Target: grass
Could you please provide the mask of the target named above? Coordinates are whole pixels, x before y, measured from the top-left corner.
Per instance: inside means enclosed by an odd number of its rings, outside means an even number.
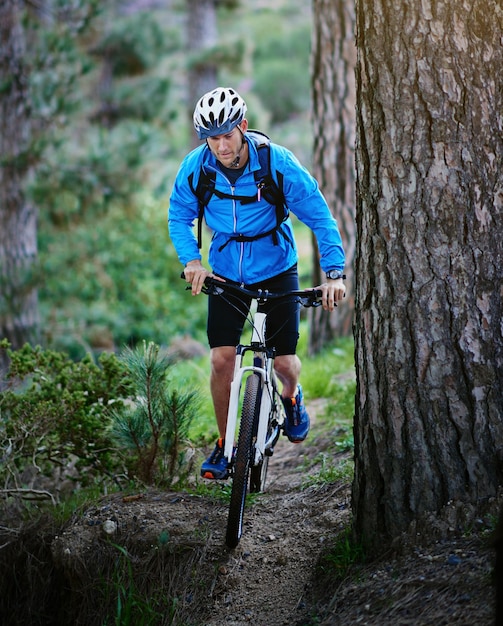
[[[346,458],[341,461],[336,461],[333,455],[328,455],[324,452],[317,455],[308,461],[310,466],[320,464],[320,471],[316,474],[308,474],[303,482],[303,488],[318,486],[340,482],[350,483],[353,477],[354,467],[353,459]]]
[[[353,536],[351,527],[347,526],[337,537],[332,545],[327,548],[320,561],[319,566],[324,575],[339,580],[345,577],[351,566],[364,563],[366,557],[363,545],[355,540]]]
[[[304,322],[301,331],[301,340],[299,344],[299,355],[303,363],[301,381],[307,401],[319,398],[328,398],[328,404],[323,421],[330,429],[338,426],[347,432],[352,425],[354,410],[354,396],[355,390],[354,373],[353,338],[344,338],[329,346],[319,354],[313,357],[306,357],[307,329]],[[199,415],[190,426],[189,439],[197,446],[213,442],[218,436],[209,389],[209,356],[185,361],[181,361],[175,364],[170,372],[171,383],[179,388],[186,387],[197,390],[202,399]]]
[[[354,380],[354,346],[353,339],[349,337],[338,339],[332,344],[328,346],[321,352],[313,357],[307,357],[307,330],[302,329],[298,352],[302,362],[301,382],[307,396],[314,398],[330,398],[338,395],[338,390],[345,385],[345,382]]]
[[[189,389],[197,391],[201,400],[198,415],[192,422],[188,434],[189,439],[197,446],[214,441],[218,437],[212,403],[209,388],[210,369],[209,368],[209,357],[201,357],[193,359],[180,361],[176,363],[170,371],[170,383],[180,389]]]
[[[198,480],[195,487],[192,488],[192,492],[199,496],[206,498],[215,503],[225,505],[229,504],[231,496],[232,482],[212,481]],[[261,493],[253,493],[247,492],[246,497],[246,507],[253,506],[261,496]]]

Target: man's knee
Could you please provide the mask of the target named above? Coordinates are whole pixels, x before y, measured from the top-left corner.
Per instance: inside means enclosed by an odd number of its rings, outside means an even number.
[[[235,347],[224,346],[222,347],[212,348],[210,352],[210,364],[213,373],[217,375],[226,372],[231,368],[233,368],[235,353]]]
[[[284,377],[288,376],[292,376],[296,377],[300,374],[301,364],[300,360],[297,355],[293,354],[294,355],[285,355],[276,357],[275,362],[275,368],[278,373]]]

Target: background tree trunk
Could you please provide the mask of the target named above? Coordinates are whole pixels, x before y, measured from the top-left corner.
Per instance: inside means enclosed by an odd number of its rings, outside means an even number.
[[[346,270],[348,290],[346,301],[340,305],[336,314],[330,314],[319,308],[310,310],[310,351],[315,354],[335,336],[351,334],[354,309],[354,295],[355,213],[355,172],[354,155],[355,133],[355,80],[356,50],[354,36],[355,15],[353,0],[314,0],[313,7],[312,70],[313,120],[314,132],[313,171],[339,225],[347,256]],[[313,284],[319,284],[325,280],[319,266],[319,253],[313,236],[314,265]]]
[[[30,154],[31,128],[27,73],[27,69],[24,65],[24,41],[19,2],[12,0],[4,0],[0,5],[0,83],[2,87],[0,95],[0,300],[0,338],[7,338],[15,350],[27,342],[36,343],[38,330],[38,314],[37,291],[35,287],[35,272],[37,260],[37,229],[35,208],[26,200],[23,190],[23,184],[30,165]],[[0,351],[0,384],[7,365],[5,354]]]
[[[188,38],[188,49],[191,57],[188,74],[188,111],[190,122],[190,126],[192,130],[192,117],[195,105],[201,96],[217,86],[217,66],[211,54],[206,57],[205,53],[217,44],[217,25],[216,10],[217,0],[187,0],[188,12],[187,32]],[[191,131],[192,146],[196,147],[200,143],[196,135]]]
[[[502,479],[503,405],[502,279],[503,275],[503,146],[502,123],[503,10],[498,0],[475,0],[469,4],[451,0],[418,3],[413,0],[357,0],[358,90],[357,161],[358,167],[356,341],[357,391],[355,429],[355,472],[353,500],[356,533],[376,550],[427,518],[432,513],[454,525],[468,522],[483,502],[495,495]]]

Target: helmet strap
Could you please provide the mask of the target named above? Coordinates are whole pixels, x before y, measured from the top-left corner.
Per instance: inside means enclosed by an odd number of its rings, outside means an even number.
[[[244,133],[243,132],[239,125],[237,127],[241,134],[242,138],[242,143],[238,153],[236,157],[233,162],[228,166],[231,168],[238,168],[240,163],[241,153],[244,147],[245,143]]]

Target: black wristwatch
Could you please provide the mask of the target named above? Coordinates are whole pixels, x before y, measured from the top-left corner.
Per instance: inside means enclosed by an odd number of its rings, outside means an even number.
[[[327,278],[332,280],[341,279],[345,280],[346,279],[346,275],[341,271],[337,270],[330,270],[326,272],[326,276]]]

